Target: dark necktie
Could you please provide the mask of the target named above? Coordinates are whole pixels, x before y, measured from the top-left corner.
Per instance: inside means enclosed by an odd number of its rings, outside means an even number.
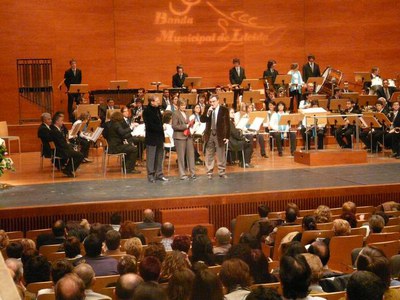
[[[211,129],[214,133],[216,130],[216,115],[215,108],[212,112],[211,127]]]

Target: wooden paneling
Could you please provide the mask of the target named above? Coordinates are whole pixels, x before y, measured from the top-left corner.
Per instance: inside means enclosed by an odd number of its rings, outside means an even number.
[[[321,151],[313,150],[307,151],[295,151],[294,156],[294,161],[298,163],[305,164],[311,166],[336,165],[343,164],[354,164],[367,163],[367,152],[364,150],[347,150],[349,151],[341,149],[337,150],[331,150]]]
[[[25,0],[15,1],[0,1],[0,83],[1,105],[0,120],[4,119],[15,125],[18,121],[18,98],[16,80],[16,58],[48,57],[53,59],[54,88],[60,81],[71,57],[78,59],[78,67],[83,70],[83,81],[89,84],[91,88],[106,88],[111,79],[128,79],[133,87],[149,87],[149,82],[158,80],[170,85],[176,64],[182,63],[190,76],[202,76],[204,85],[224,84],[228,83],[228,72],[233,57],[240,57],[245,68],[248,78],[261,76],[269,58],[274,58],[278,61],[277,69],[282,73],[286,73],[291,62],[303,64],[308,53],[314,53],[322,70],[329,65],[344,72],[344,78],[351,81],[354,71],[367,71],[374,65],[380,66],[383,77],[395,77],[400,69],[400,58],[396,42],[400,37],[399,19],[400,5],[397,0],[366,0],[341,2],[334,0],[317,1],[313,0],[290,0],[282,2],[254,0],[208,1],[157,0],[139,1],[109,0],[89,1],[68,0],[54,1]],[[55,110],[66,109],[66,96],[64,90],[54,92]],[[370,12],[380,12],[376,16]],[[200,42],[199,37],[207,40]]]

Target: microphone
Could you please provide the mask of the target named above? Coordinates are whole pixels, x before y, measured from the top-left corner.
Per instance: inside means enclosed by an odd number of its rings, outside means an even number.
[[[207,113],[207,117],[210,117],[212,112],[213,110],[214,112],[214,108],[211,106],[210,106]]]

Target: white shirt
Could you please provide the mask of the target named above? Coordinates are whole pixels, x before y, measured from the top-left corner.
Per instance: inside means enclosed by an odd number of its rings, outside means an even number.
[[[164,135],[170,139],[170,143],[164,143],[164,147],[169,148],[175,147],[174,146],[173,132],[174,132],[171,124],[163,124],[164,128]]]
[[[289,130],[289,126],[287,125],[279,125],[279,122],[280,116],[285,115],[289,114],[288,113],[284,113],[276,112],[278,113],[274,113],[271,117],[270,124],[271,129],[274,131],[279,131],[288,132]]]

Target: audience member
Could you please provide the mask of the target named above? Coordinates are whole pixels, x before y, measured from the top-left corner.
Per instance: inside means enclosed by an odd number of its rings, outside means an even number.
[[[228,228],[224,227],[221,227],[216,231],[215,236],[216,245],[213,248],[213,253],[216,255],[226,255],[231,247],[231,233]]]
[[[138,275],[136,274],[129,273],[121,276],[118,280],[116,284],[115,292],[116,298],[118,300],[132,300],[135,298],[133,298],[136,288],[140,285],[144,283],[143,279]]]
[[[351,275],[347,285],[346,296],[347,294],[346,300],[382,300],[385,290],[385,286],[378,276],[371,272],[365,271],[357,271]]]
[[[13,271],[13,279],[15,284],[23,291],[25,290],[23,279],[24,271],[22,262],[20,260],[13,258],[8,258],[5,262],[5,266],[6,264],[7,268]]]
[[[167,289],[168,299],[171,300],[189,300],[192,291],[192,287],[194,283],[195,279],[195,275],[191,270],[187,268],[182,268],[184,269],[174,271],[168,281],[168,285]]]
[[[319,205],[315,211],[314,214],[315,214],[316,222],[319,223],[325,223],[332,222],[332,214],[329,207],[324,205]]]
[[[138,224],[137,227],[138,230],[144,229],[155,228],[161,228],[161,224],[157,222],[155,222],[154,217],[154,212],[150,209],[145,209],[143,213],[143,222]]]
[[[191,237],[193,241],[195,237],[195,236],[200,234],[207,235],[208,235],[208,231],[207,227],[206,227],[202,225],[197,225],[195,226],[194,226],[192,230],[192,234]]]
[[[351,212],[344,212],[340,215],[340,219],[346,220],[350,225],[351,228],[356,228],[357,226],[357,220],[356,215]]]
[[[20,259],[22,255],[23,251],[23,247],[20,242],[12,242],[8,244],[6,248],[6,253],[8,258],[13,258]]]
[[[304,256],[311,270],[311,283],[309,287],[310,292],[311,294],[320,293],[324,293],[324,291],[320,285],[319,282],[322,277],[323,271],[323,266],[319,257],[313,254],[308,253],[307,253],[300,254]]]
[[[243,299],[250,293],[249,288],[251,284],[251,279],[249,266],[243,261],[239,259],[231,259],[226,261],[222,264],[219,276],[222,283],[227,290],[227,294],[225,295],[225,299],[230,300],[236,300]]]
[[[110,224],[116,232],[120,230],[120,226],[121,224],[122,218],[120,214],[116,212],[117,213],[113,213],[110,218]]]
[[[4,230],[0,230],[0,250],[4,249],[8,246],[9,242],[9,239],[7,234]]]
[[[369,233],[381,233],[385,225],[385,222],[383,218],[379,215],[372,215],[368,222],[369,226]]]
[[[134,297],[132,298],[135,300],[168,300],[167,294],[165,292],[164,288],[161,287],[161,286],[154,282],[144,282],[137,287],[134,293]]]
[[[114,230],[109,230],[106,234],[106,238],[105,242],[107,250],[106,250],[104,254],[107,255],[119,255],[124,254],[120,249],[120,244],[121,236],[119,232]]]
[[[121,236],[122,239],[126,239],[135,238],[133,237],[139,238],[143,246],[144,245],[147,243],[143,234],[138,232],[138,228],[134,222],[130,221],[126,221],[124,222],[123,222],[120,228],[120,232]]]
[[[152,256],[148,256],[143,258],[139,265],[139,272],[141,276],[145,282],[149,281],[153,281],[158,282],[160,276],[161,268],[161,264],[158,258]]]
[[[49,281],[50,279],[50,264],[44,256],[41,256],[37,255],[39,256],[34,256],[28,259],[26,263],[25,263],[23,267],[24,271],[24,276],[25,282],[27,285],[31,283],[38,282]]]
[[[55,296],[56,300],[84,300],[86,296],[85,295],[85,287],[83,282],[77,275],[72,273],[66,275],[58,281],[55,287]]]
[[[355,215],[356,213],[356,208],[357,208],[355,203],[351,201],[346,201],[348,202],[343,203],[342,208],[342,213],[351,213]]]
[[[185,255],[182,252],[174,250],[175,251],[168,252],[164,261],[162,262],[161,271],[160,281],[163,282],[167,282],[174,272],[178,270],[182,270],[190,267],[187,260]]]
[[[135,273],[136,275],[138,267],[137,266],[137,260],[135,256],[129,255],[124,255],[124,256],[120,258],[118,262],[117,269],[119,274],[122,275],[129,273]]]
[[[195,278],[190,299],[191,300],[224,300],[223,288],[221,282],[216,274],[207,269],[207,268],[203,263],[203,267],[194,268]]]
[[[68,261],[64,259],[54,261],[51,265],[51,269],[50,272],[52,283],[53,281],[53,286],[55,286],[59,280],[65,276],[67,274],[72,273],[73,269],[73,268],[72,264]],[[37,296],[48,294],[53,294],[55,289],[51,288],[45,288],[47,289],[42,289],[38,291]]]
[[[61,244],[64,242],[66,234],[67,234],[66,227],[66,226],[63,220],[58,220],[53,224],[52,229],[52,234],[42,234],[37,237],[36,244],[38,251],[42,245],[48,245]]]
[[[248,300],[280,300],[282,299],[277,290],[270,288],[269,288],[262,286],[258,286],[250,292],[245,299]]]
[[[66,258],[72,262],[73,263],[74,262],[78,259],[82,257],[81,252],[81,246],[80,242],[78,238],[73,236],[74,237],[68,237],[64,242],[64,249]]]
[[[161,230],[160,230],[162,237],[161,243],[163,244],[166,251],[168,251],[172,250],[172,249],[171,245],[173,241],[173,237],[175,232],[175,229],[173,224],[169,222],[165,222],[161,227]]]
[[[124,246],[126,253],[135,257],[136,257],[137,261],[140,261],[142,256],[142,250],[143,248],[141,240],[139,238],[133,237],[134,238],[130,238],[125,242]]]
[[[107,300],[107,299],[111,300],[111,298],[107,296],[93,291],[92,288],[95,282],[95,274],[93,268],[89,265],[85,263],[81,263],[73,269],[73,273],[74,273],[83,281],[85,289],[85,300]]]
[[[166,252],[164,247],[161,243],[157,242],[152,242],[144,249],[144,252],[143,257],[152,256],[157,257],[161,264],[163,262],[166,256]]]
[[[23,248],[23,252],[27,251],[29,249],[36,249],[36,243],[31,239],[24,238],[19,241],[21,244]]]
[[[199,261],[203,262],[209,266],[211,266],[215,265],[215,260],[213,252],[213,247],[211,241],[206,234],[196,234],[192,242],[192,254],[191,259],[190,257],[192,263]]]
[[[351,234],[351,228],[349,222],[345,221],[347,220],[340,219],[336,219],[333,221],[333,225],[332,229],[334,233],[335,236],[347,236]]]

